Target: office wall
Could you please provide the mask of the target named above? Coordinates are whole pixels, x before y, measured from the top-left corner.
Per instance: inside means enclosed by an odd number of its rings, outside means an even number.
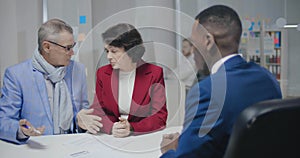
[[[102,1],[92,0],[92,3],[93,27],[99,26],[104,20],[108,21],[111,20],[111,25],[114,25],[120,22],[124,22],[124,19],[117,19],[120,20],[115,22],[109,18],[113,17],[112,16],[116,17],[118,12],[127,10],[126,13],[120,13],[125,14],[130,13],[131,17],[124,17],[130,21],[138,28],[142,35],[142,38],[147,42],[152,41],[170,46],[170,47],[175,48],[176,35],[173,32],[155,27],[145,27],[157,24],[159,23],[163,25],[168,21],[168,26],[172,30],[175,26],[175,15],[169,16],[164,16],[164,14],[160,14],[156,12],[150,11],[146,9],[143,11],[134,11],[135,8],[147,6],[156,6],[161,7],[170,8],[174,9],[175,5],[174,1],[149,0],[126,0],[118,1],[120,0]],[[168,65],[175,67],[176,63],[176,57],[170,57],[166,55],[161,55],[164,52],[160,52],[160,59]],[[99,36],[106,30],[99,30],[97,35]],[[96,49],[104,49],[99,47]],[[100,41],[98,42],[102,42],[100,37]],[[154,51],[159,51],[157,49]],[[95,47],[97,47],[95,43]],[[149,57],[152,55],[148,55]]]
[[[252,1],[246,0],[222,0],[224,1],[216,0],[198,0],[198,6],[199,10],[203,10],[209,6],[217,4],[222,4],[227,5],[231,7],[237,11],[241,18],[247,18],[245,17],[253,18],[251,17],[257,18],[255,17],[262,18],[272,18],[270,19],[275,20],[279,17],[283,17],[284,15],[284,0],[250,0]]]
[[[93,57],[94,55],[93,62],[95,63],[94,67],[95,67],[94,71],[96,71],[95,69],[104,63],[106,63],[106,57],[102,54],[104,49],[103,46],[104,46],[102,41],[101,34],[106,30],[105,26],[102,26],[105,20],[110,19],[110,17],[121,11],[135,7],[135,1],[133,0],[121,0],[123,1],[115,0],[103,1],[95,0],[91,0],[91,4],[92,10],[91,8],[92,14],[92,30],[90,30],[90,32],[89,36],[93,37],[89,37],[89,41],[87,42],[92,42],[93,44]],[[110,24],[104,23],[108,26]],[[101,58],[101,64],[99,63]]]
[[[48,0],[47,6],[48,12],[48,19],[55,18],[59,18],[65,21],[72,26],[73,29],[74,39],[77,43],[74,49],[75,54],[72,59],[81,63],[85,65],[87,78],[88,93],[89,101],[91,102],[94,95],[93,93],[95,88],[94,87],[95,82],[94,78],[95,74],[95,67],[96,63],[94,61],[93,43],[86,39],[87,35],[91,31],[92,27],[92,5],[91,0]],[[80,21],[80,17],[85,17],[85,21]]]
[[[18,57],[16,43],[17,45],[17,35],[16,14],[16,5],[15,1],[11,0],[7,0],[5,1],[1,1],[0,4],[0,20],[2,21],[2,25],[0,31],[1,35],[3,36],[0,40],[0,49],[1,47],[0,56],[0,77],[2,77],[5,69],[7,66],[18,62]],[[0,78],[1,82],[3,78]],[[5,52],[10,52],[8,53],[3,53]],[[0,85],[1,87],[2,83],[2,81]],[[7,30],[11,30],[12,31],[7,31]],[[6,3],[6,5],[3,4]]]
[[[269,24],[265,27],[274,27],[277,18],[282,17],[286,18],[288,24],[300,24],[300,9],[299,11],[300,1],[298,0],[250,0],[222,0],[224,1],[216,0],[191,0],[189,1],[181,0],[181,11],[182,11],[188,14],[192,17],[194,17],[202,10],[210,6],[218,4],[222,4],[227,5],[235,9],[238,13],[242,19],[248,18],[252,18],[257,19],[257,18],[266,19],[270,19]],[[287,93],[288,96],[300,96],[300,74],[298,68],[299,67],[300,55],[299,51],[300,49],[299,41],[300,37],[300,32],[295,29],[288,29],[288,39],[287,43],[288,57],[288,63],[287,67],[288,71]]]
[[[0,43],[0,80],[2,81],[4,70],[9,66],[13,65],[22,61],[28,58],[31,58],[32,54],[35,49],[37,45],[37,28],[41,25],[42,21],[42,0],[28,0],[24,1],[14,0],[0,0],[0,19],[1,23],[0,36],[1,34]]]
[[[300,47],[299,43],[300,37],[300,32],[295,29],[288,29],[288,80],[288,95],[291,96],[300,96],[300,73],[299,69],[300,65]],[[300,5],[300,1],[298,0],[286,0],[286,14],[287,22],[290,24],[299,24],[300,22],[300,11],[299,7]]]
[[[200,12],[206,8],[210,6],[219,4],[226,5],[231,7],[237,11],[241,19],[245,19],[247,18],[256,20],[257,19],[267,19],[271,20],[268,23],[267,27],[272,27],[275,23],[276,19],[280,17],[284,17],[285,5],[285,1],[283,0],[250,0],[252,1],[246,0],[222,0],[224,1],[216,0],[189,0],[191,1],[180,0],[180,10],[193,18]]]

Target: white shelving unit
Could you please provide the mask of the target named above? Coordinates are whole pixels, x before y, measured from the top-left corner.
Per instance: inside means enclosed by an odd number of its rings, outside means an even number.
[[[283,29],[264,29],[264,25],[261,25],[260,29],[251,31],[247,30],[244,30],[242,36],[240,48],[240,53],[244,56],[247,61],[251,61],[256,63],[264,67],[268,70],[275,76],[279,83],[282,91],[283,97],[287,97],[287,82],[288,84],[287,77],[288,58],[287,41],[287,31]]]

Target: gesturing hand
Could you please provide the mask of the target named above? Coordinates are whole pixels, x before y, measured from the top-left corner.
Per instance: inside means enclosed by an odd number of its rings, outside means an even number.
[[[130,135],[131,131],[130,132],[131,126],[127,119],[126,119],[119,117],[120,122],[119,120],[119,122],[115,122],[112,128],[112,135],[115,137],[125,137]]]
[[[21,127],[19,127],[23,133],[27,136],[39,136],[43,134],[45,129],[45,127],[44,126],[36,128],[28,121],[25,119],[21,119],[19,122],[19,126]]]
[[[94,110],[95,109],[83,109],[79,111],[77,115],[78,126],[83,129],[88,131],[89,132],[93,134],[95,134],[101,130],[99,129],[103,127],[102,123],[98,122],[102,120],[102,118],[98,116],[92,114]]]

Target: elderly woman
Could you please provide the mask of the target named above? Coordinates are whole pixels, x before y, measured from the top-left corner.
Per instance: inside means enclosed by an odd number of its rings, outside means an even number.
[[[94,109],[93,115],[94,114],[102,118],[101,122],[103,126],[100,131],[110,134],[112,134],[116,137],[125,137],[131,134],[139,134],[153,132],[165,128],[167,116],[165,89],[163,75],[163,71],[161,67],[147,63],[141,59],[145,51],[143,44],[143,41],[140,34],[135,27],[129,24],[122,23],[111,27],[102,34],[106,54],[110,64],[102,67],[97,70],[96,89],[96,93],[93,104],[90,108]]]

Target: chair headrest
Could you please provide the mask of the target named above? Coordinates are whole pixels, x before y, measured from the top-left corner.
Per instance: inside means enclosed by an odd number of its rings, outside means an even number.
[[[226,151],[225,157],[231,158],[240,157],[246,158],[249,157],[277,157],[280,155],[284,157],[290,157],[288,155],[296,153],[300,156],[300,152],[297,153],[297,144],[299,144],[300,140],[300,97],[295,99],[273,100],[261,102],[257,104],[251,106],[245,109],[240,115],[234,125],[232,133]]]

